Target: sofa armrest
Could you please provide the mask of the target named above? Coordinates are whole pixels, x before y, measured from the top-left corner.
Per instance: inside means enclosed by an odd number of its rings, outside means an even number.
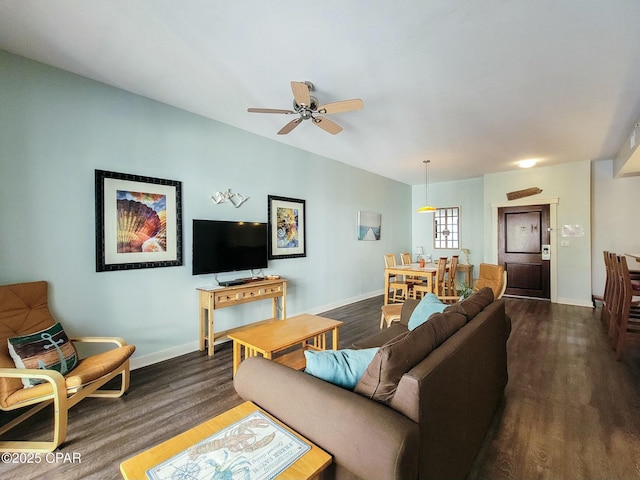
[[[304,373],[260,357],[251,357],[242,362],[234,379],[234,386],[241,397],[255,403],[287,425],[332,455],[337,469],[343,468],[362,479],[416,479],[418,474],[418,457],[419,433],[417,424],[387,406]]]

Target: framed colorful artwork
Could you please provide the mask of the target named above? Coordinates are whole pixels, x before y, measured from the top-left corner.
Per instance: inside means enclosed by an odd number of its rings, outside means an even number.
[[[381,239],[381,214],[377,213],[358,211],[357,222],[357,239],[363,241],[376,241]]]
[[[268,259],[274,259],[304,257],[306,256],[305,206],[305,200],[268,195]]]
[[[182,231],[181,182],[156,178],[99,170],[95,170],[96,214],[96,272],[182,265]]]

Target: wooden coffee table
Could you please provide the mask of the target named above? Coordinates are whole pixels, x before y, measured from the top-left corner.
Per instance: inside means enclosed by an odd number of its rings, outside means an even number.
[[[329,454],[286,426],[251,402],[246,402],[210,420],[129,459],[120,464],[120,470],[125,480],[138,480],[147,478],[147,471],[213,435],[217,432],[236,423],[254,412],[259,411],[287,430],[293,435],[311,447],[310,449],[276,477],[280,479],[296,480],[305,479],[317,479],[320,474],[331,462],[332,458]]]
[[[332,348],[337,351],[339,338],[338,329],[344,322],[309,314],[302,314],[294,317],[246,328],[228,335],[233,341],[233,372],[234,376],[243,358],[242,352],[244,348],[244,358],[260,355],[296,369],[301,369],[305,367],[304,349],[326,350],[326,334],[332,331]],[[272,354],[295,346],[301,344],[301,348],[274,358]]]

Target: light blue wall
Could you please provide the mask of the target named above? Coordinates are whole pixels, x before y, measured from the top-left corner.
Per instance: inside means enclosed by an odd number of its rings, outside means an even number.
[[[50,281],[50,302],[53,312],[73,335],[118,335],[137,345],[136,359],[139,365],[170,355],[194,349],[198,335],[197,286],[213,284],[213,276],[191,276],[191,219],[196,218],[256,221],[266,221],[267,194],[306,199],[307,258],[270,261],[268,272],[289,278],[288,314],[318,311],[383,292],[383,253],[407,251],[411,246],[411,187],[283,144],[78,76],[0,51],[0,220],[0,280],[2,284],[43,279]],[[183,192],[184,266],[95,273],[95,168],[182,181]],[[217,331],[270,316],[270,302],[260,302],[217,311]],[[382,213],[382,241],[375,242],[356,241],[357,210]],[[251,197],[239,210],[227,204],[215,205],[209,195],[228,189]]]
[[[525,199],[533,205],[540,199],[557,198],[557,223],[550,226],[556,230],[556,243],[551,245],[552,261],[556,261],[557,271],[557,301],[560,303],[591,306],[591,162],[586,160],[545,167],[541,166],[529,169],[521,169],[484,176],[484,192],[485,218],[491,219],[491,205],[507,206],[506,193],[532,187],[540,187],[543,193]],[[586,233],[581,237],[562,238],[561,233],[563,225],[581,225]],[[493,232],[488,228],[485,232],[485,257],[489,259],[497,254],[497,243],[491,240]],[[566,246],[561,245],[564,239]]]
[[[591,161],[582,161],[547,167],[541,166],[526,170],[516,170],[486,175],[480,178],[458,181],[429,184],[429,204],[446,207],[459,205],[461,209],[461,234],[462,246],[471,250],[470,262],[476,266],[483,262],[493,263],[497,261],[497,245],[492,224],[492,205],[508,206],[506,193],[532,187],[542,188],[542,193],[529,199],[534,205],[537,199],[557,198],[557,224],[553,226],[558,233],[564,225],[583,225],[585,236],[566,239],[567,246],[561,246],[562,237],[558,234],[558,245],[552,245],[553,258],[557,266],[557,302],[580,305],[591,305]],[[412,248],[423,245],[426,253],[430,253],[435,257],[442,255],[448,256],[460,252],[433,249],[433,214],[413,214]],[[413,186],[412,207],[414,212],[425,203],[425,186]],[[607,215],[595,210],[602,219]],[[606,197],[600,194],[600,202]],[[476,267],[474,274],[479,275]]]
[[[608,251],[620,254],[629,253],[633,254],[640,253],[640,222],[638,222],[638,205],[640,205],[640,176],[622,177],[614,177],[616,165],[614,160],[605,160],[592,163],[592,191],[593,205],[592,238],[592,263],[593,269],[592,276],[593,292],[597,295],[603,295],[606,277],[604,265],[603,251]],[[640,264],[632,258],[627,258],[629,269],[640,270]]]
[[[477,265],[483,261],[484,232],[483,185],[482,177],[466,180],[435,183],[429,185],[429,203],[438,207],[460,207],[460,233],[461,247],[470,249],[469,263],[476,265],[474,273],[476,277],[478,273]],[[465,261],[465,255],[459,250],[435,249],[433,239],[434,234],[433,213],[416,213],[417,209],[425,204],[425,185],[420,185],[413,188],[412,201],[412,211],[413,231],[412,236],[414,256],[416,246],[423,246],[425,254],[431,254],[433,259],[443,256],[459,255],[461,263]]]

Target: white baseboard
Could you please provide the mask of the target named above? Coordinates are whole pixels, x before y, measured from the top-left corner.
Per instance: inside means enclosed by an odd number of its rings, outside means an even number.
[[[197,339],[195,341],[156,352],[138,357],[132,358],[130,362],[130,369],[133,370],[144,367],[167,360],[195,351],[199,349],[199,343]]]
[[[151,365],[199,350],[199,342],[196,340],[186,344],[180,345],[156,352],[138,357],[132,358],[130,362],[130,369],[133,370]],[[377,296],[381,295],[385,292],[381,290],[360,295],[329,304],[308,309],[303,312],[295,313],[289,312],[289,316],[293,316],[302,313],[318,314],[324,312]],[[230,340],[222,340],[214,344],[222,343]],[[206,356],[206,351],[202,353]]]
[[[353,297],[345,299],[329,304],[308,309],[303,312],[299,312],[291,315],[292,316],[302,313],[318,314],[324,312],[338,308],[377,296],[384,294],[384,290],[380,289],[382,290],[370,292]]]
[[[577,306],[593,308],[594,306],[591,300],[592,299],[586,300],[584,300],[572,298],[558,298],[556,303],[575,306]]]

